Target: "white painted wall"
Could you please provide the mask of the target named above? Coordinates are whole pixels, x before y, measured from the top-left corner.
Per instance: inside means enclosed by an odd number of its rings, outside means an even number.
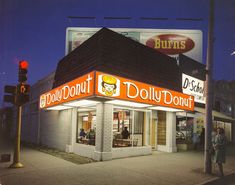
[[[52,148],[56,148],[61,150],[64,151],[66,150],[66,145],[71,145],[72,125],[72,117],[73,109],[66,109],[68,110],[56,111],[42,111],[40,115],[40,137],[39,141],[41,145],[44,145]]]

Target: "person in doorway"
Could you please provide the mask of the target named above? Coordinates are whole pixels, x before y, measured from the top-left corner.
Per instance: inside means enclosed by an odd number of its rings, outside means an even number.
[[[128,132],[127,127],[124,127],[124,129],[121,134],[122,134],[122,139],[128,139],[130,134],[129,135],[129,130]]]
[[[224,134],[224,130],[222,128],[218,128],[217,131],[213,145],[215,152],[214,159],[214,163],[216,163],[218,165],[219,169],[219,174],[220,176],[224,176],[223,169],[223,163],[225,163],[225,159],[226,143],[226,138]]]

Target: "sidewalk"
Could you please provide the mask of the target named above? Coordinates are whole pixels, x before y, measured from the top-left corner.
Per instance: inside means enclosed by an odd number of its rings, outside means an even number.
[[[207,175],[203,173],[203,152],[188,152],[168,153],[154,152],[153,155],[128,158],[122,159],[118,159],[110,161],[100,162],[78,165],[50,155],[28,148],[24,148],[21,153],[21,161],[26,167],[19,169],[9,169],[10,162],[4,163],[0,163],[0,184],[3,185],[121,185],[182,185],[180,184],[191,185],[207,183],[207,184],[212,180],[216,181],[216,179],[222,180],[213,175]],[[225,175],[231,174],[235,169],[235,156],[232,152],[227,158],[227,162],[224,167]]]

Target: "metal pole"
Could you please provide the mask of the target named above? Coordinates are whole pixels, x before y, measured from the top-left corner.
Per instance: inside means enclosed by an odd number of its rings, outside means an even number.
[[[206,67],[207,71],[206,78],[206,116],[205,121],[206,119],[205,126],[205,142],[204,161],[204,172],[210,174],[212,169],[211,162],[211,155],[209,151],[210,151],[211,146],[211,142],[212,122],[212,111],[213,93],[212,89],[213,77],[213,38],[214,16],[214,0],[210,0],[210,13],[209,22],[208,37],[207,56]]]
[[[14,155],[13,162],[10,166],[10,168],[22,168],[23,166],[20,162],[20,146],[21,130],[21,118],[22,106],[17,106],[17,122],[16,133],[15,140]]]

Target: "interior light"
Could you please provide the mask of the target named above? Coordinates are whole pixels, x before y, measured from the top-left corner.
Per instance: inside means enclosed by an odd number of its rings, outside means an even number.
[[[159,106],[154,106],[156,107],[151,107],[148,109],[155,110],[159,110],[173,112],[180,112],[184,111],[184,110],[172,108]]]
[[[78,108],[78,112],[85,112],[92,111],[96,110],[95,106],[94,108]]]
[[[78,107],[83,106],[91,106],[96,104],[99,103],[99,102],[91,100],[82,100],[78,101],[75,101],[63,104],[66,106]]]
[[[151,106],[151,105],[139,103],[132,102],[128,101],[118,100],[112,100],[110,101],[105,102],[107,103],[117,105],[125,106],[134,107],[142,108]]]
[[[61,110],[70,109],[71,107],[64,106],[60,105],[56,106],[55,106],[47,108],[46,110]]]

